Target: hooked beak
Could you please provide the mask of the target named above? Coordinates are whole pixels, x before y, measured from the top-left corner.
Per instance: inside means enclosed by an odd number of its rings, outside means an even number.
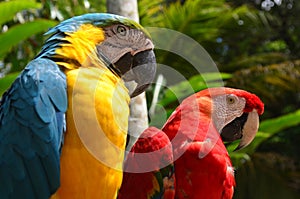
[[[251,143],[255,136],[259,126],[259,118],[258,114],[256,110],[252,110],[254,111],[248,113],[244,113],[239,117],[234,120],[228,124],[221,130],[221,134],[222,140],[226,142],[230,142],[234,141],[238,139],[241,139],[239,144],[235,150],[234,151],[241,149],[245,147],[249,144]]]
[[[156,60],[155,55],[152,49],[151,50],[147,50],[139,52],[133,55],[131,53],[127,53],[124,55],[114,64],[118,69],[121,73],[122,78],[125,82],[125,84],[129,91],[130,97],[134,97],[145,91],[147,87],[151,84],[155,76],[156,70]]]

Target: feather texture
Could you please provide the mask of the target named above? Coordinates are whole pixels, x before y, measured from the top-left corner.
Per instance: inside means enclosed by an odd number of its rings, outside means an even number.
[[[1,183],[0,194],[2,199],[11,198],[15,199],[20,198],[48,198],[59,187],[59,152],[62,144],[63,128],[63,123],[61,119],[67,107],[66,83],[65,76],[54,62],[44,59],[39,59],[30,62],[8,91],[4,94],[1,102],[0,113],[0,181],[6,183]]]
[[[175,195],[174,185],[175,183],[173,160],[172,146],[169,139],[164,132],[154,127],[150,127],[145,130],[132,148],[125,162],[124,169],[124,177],[121,188],[119,192],[118,199],[130,199],[134,198],[143,199],[158,199],[162,198],[167,199],[173,199]]]
[[[127,130],[129,110],[128,104],[129,98],[128,92],[120,78],[113,76],[108,69],[94,68],[81,68],[67,72],[68,86],[68,96],[69,102],[67,114],[67,131],[61,157],[61,187],[51,199],[79,198],[101,198],[106,199],[115,198],[122,181],[122,169]]]

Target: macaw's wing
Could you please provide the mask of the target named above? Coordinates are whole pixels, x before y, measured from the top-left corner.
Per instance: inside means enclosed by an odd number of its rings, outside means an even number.
[[[2,97],[0,109],[0,198],[5,199],[9,198],[16,199],[20,198],[41,199],[47,199],[59,187],[60,169],[59,163],[63,132],[64,122],[64,116],[67,106],[66,83],[64,74],[59,69],[55,63],[46,59],[37,59],[30,62],[8,91]]]
[[[141,135],[132,148],[130,153],[128,155],[124,165],[124,173],[122,185],[119,192],[118,199],[130,199],[134,198],[145,199],[174,199],[175,195],[175,179],[173,163],[172,145],[166,134],[162,131],[154,127],[148,127]]]

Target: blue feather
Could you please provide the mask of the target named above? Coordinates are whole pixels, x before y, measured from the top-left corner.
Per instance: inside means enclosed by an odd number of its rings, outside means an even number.
[[[1,179],[6,179],[4,180],[0,180],[0,193],[1,193],[5,194],[0,196],[2,197],[5,198],[8,198],[9,194],[10,193],[14,190],[12,189],[13,185],[12,180],[10,176],[10,175],[4,166],[3,166],[1,167],[0,168],[0,175]]]
[[[44,199],[48,198],[56,191],[60,184],[59,171],[59,159],[64,127],[64,115],[67,108],[66,81],[65,76],[60,70],[56,63],[50,60],[39,58],[29,63],[7,92],[3,96],[1,100],[0,113],[0,179],[8,182],[5,186],[0,188],[0,193],[1,199],[35,198]]]

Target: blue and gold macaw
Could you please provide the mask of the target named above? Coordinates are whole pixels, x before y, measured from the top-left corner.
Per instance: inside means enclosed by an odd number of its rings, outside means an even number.
[[[115,198],[122,182],[122,166],[126,141],[129,111],[128,105],[130,98],[142,92],[152,80],[155,74],[155,57],[153,51],[154,46],[147,32],[140,25],[129,19],[115,15],[94,13],[75,17],[62,22],[47,32],[49,36],[40,52],[33,61],[29,63],[12,85],[10,89],[2,96],[0,110],[0,199],[21,199],[76,198]],[[136,82],[136,87],[127,89],[124,82]]]

